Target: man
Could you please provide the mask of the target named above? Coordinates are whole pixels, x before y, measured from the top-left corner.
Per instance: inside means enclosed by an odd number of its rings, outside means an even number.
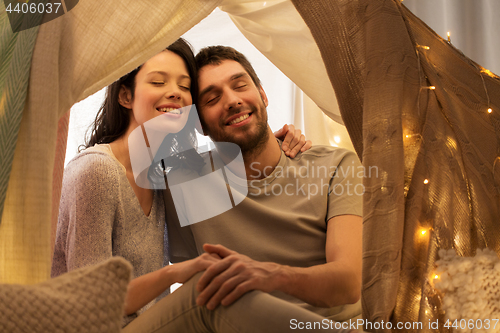
[[[203,129],[217,145],[221,161],[227,166],[230,161],[218,142],[232,142],[240,147],[244,162],[244,172],[231,169],[248,187],[248,194],[241,203],[221,214],[183,228],[167,218],[171,257],[179,260],[205,251],[220,256],[222,260],[207,269],[197,283],[199,294],[196,302],[212,310],[220,305],[227,306],[251,290],[260,290],[305,307],[321,315],[337,321],[344,321],[360,315],[362,210],[361,203],[362,185],[358,176],[360,165],[354,153],[332,147],[316,146],[292,159],[281,152],[280,143],[275,139],[267,122],[267,97],[256,74],[247,59],[240,53],[229,47],[215,46],[202,49],[196,57],[199,70],[199,89],[198,110]],[[214,170],[213,156],[209,156],[202,174],[208,174]],[[172,205],[166,211],[175,211]]]

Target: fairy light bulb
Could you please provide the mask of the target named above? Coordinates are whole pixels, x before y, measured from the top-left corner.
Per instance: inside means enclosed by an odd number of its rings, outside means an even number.
[[[426,178],[423,182],[424,184],[428,184],[429,182],[428,178],[427,180]]]
[[[487,112],[490,113],[494,112],[493,111],[492,108],[488,108]]]
[[[496,78],[497,76],[489,70],[487,69],[483,69],[482,68],[481,73],[483,73],[491,77]]]
[[[451,43],[451,35],[449,31],[448,30],[447,35],[448,43]]]

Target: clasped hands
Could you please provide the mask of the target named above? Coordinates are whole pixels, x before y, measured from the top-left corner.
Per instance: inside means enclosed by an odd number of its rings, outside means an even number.
[[[208,267],[198,281],[196,288],[200,293],[197,299],[197,304],[201,306],[205,305],[209,310],[213,310],[220,304],[227,306],[231,304],[247,292],[253,290],[260,290],[265,292],[269,292],[278,289],[282,268],[284,266],[269,262],[261,262],[253,260],[246,256],[238,253],[220,245],[205,244],[203,248],[209,255],[222,258],[214,262]]]

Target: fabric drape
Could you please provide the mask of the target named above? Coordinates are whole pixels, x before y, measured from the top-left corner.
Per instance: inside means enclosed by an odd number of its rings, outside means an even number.
[[[0,161],[0,217],[3,210],[3,204],[5,199],[11,167],[24,106],[26,97],[32,54],[38,30],[38,27],[19,33],[13,33],[14,30],[26,29],[27,26],[32,26],[38,24],[42,18],[42,14],[36,13],[26,18],[16,15],[9,17],[4,3],[0,3],[0,90],[2,93],[0,96],[0,104],[2,112],[0,114],[0,128],[2,134],[0,138],[0,155],[2,158]]]
[[[38,14],[31,16],[24,20],[18,15],[10,21],[3,1],[0,5],[0,157],[0,217],[3,212],[4,204],[7,198],[7,190],[20,129],[28,88],[31,59],[38,31],[38,27],[15,33],[13,31],[29,26],[35,25],[41,20],[42,16]],[[0,227],[0,249],[15,248],[16,237],[19,233],[13,223],[2,223]],[[27,272],[26,267],[20,271],[13,272],[15,282],[16,274],[23,275]],[[18,221],[16,225],[22,229],[26,227],[25,221]],[[0,258],[11,259],[11,250],[8,254],[0,255]],[[0,266],[0,276],[5,271],[5,267]],[[17,176],[24,177],[21,169]],[[17,189],[19,193],[24,189]],[[42,262],[42,266],[47,264]]]
[[[489,247],[499,253],[499,194],[500,82],[497,76],[490,75],[435,33],[396,0],[323,1],[292,1],[310,28],[322,54],[339,102],[341,114],[357,150],[361,155],[365,170],[363,276],[362,300],[364,318],[370,322],[392,322],[395,328],[397,322],[422,323],[422,327],[404,331],[432,331],[427,322],[444,319],[439,309],[440,297],[433,288],[433,271],[438,249],[454,247],[460,255],[473,255],[477,247]],[[380,325],[372,331],[391,331]],[[371,167],[376,167],[377,174],[367,174]]]

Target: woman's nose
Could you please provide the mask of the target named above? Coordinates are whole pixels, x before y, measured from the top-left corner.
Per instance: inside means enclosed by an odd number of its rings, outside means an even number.
[[[166,93],[167,98],[170,99],[180,99],[181,95],[179,90],[171,89]]]
[[[181,92],[179,86],[176,84],[169,84],[168,86],[167,84],[167,89],[165,93],[165,96],[169,99],[180,99],[181,95]]]

